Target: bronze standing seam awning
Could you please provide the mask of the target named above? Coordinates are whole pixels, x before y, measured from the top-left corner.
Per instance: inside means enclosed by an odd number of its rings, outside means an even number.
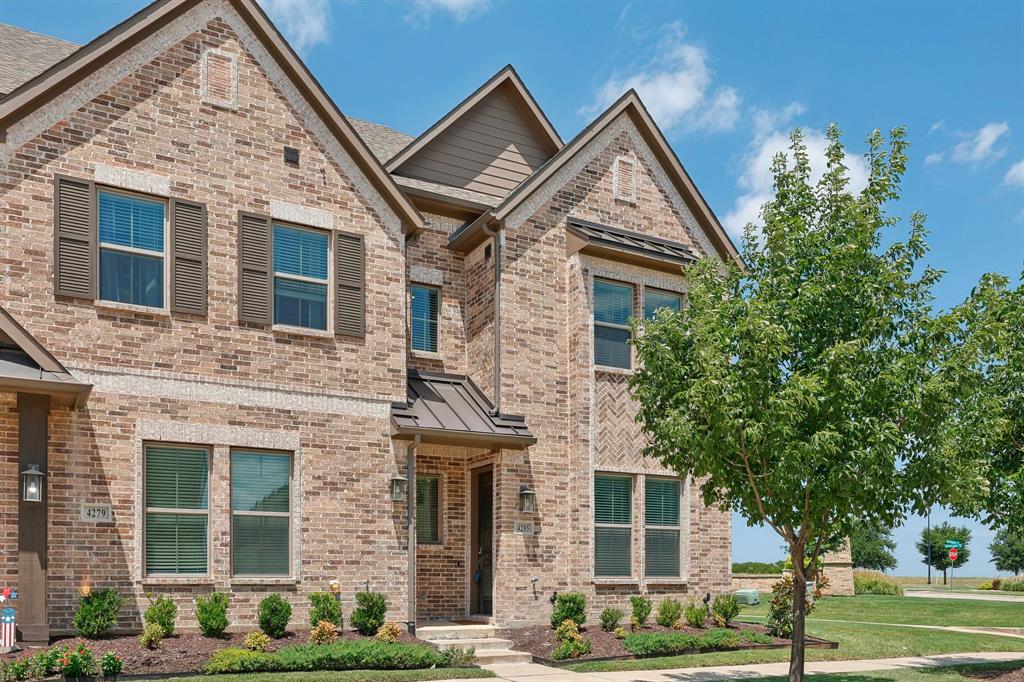
[[[0,306],[0,392],[26,393],[47,395],[51,397],[51,404],[59,406],[82,407],[93,386],[79,382],[60,363],[5,310]]]
[[[569,217],[566,224],[568,253],[584,252],[616,261],[623,261],[678,274],[682,266],[696,261],[699,257],[686,245],[681,243],[649,236],[576,218]]]

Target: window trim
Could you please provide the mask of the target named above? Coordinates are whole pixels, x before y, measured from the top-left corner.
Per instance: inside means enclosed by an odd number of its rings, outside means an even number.
[[[643,550],[644,564],[643,571],[645,580],[653,581],[666,580],[678,580],[683,579],[683,533],[684,527],[683,523],[684,515],[684,480],[677,477],[658,475],[644,475],[644,503],[643,532]],[[648,574],[647,553],[647,531],[650,527],[656,530],[675,530],[678,534],[677,546],[678,550],[678,574],[673,576],[653,576]],[[679,516],[677,525],[648,524],[646,514],[647,482],[651,480],[659,480],[675,482],[678,488],[679,508]]]
[[[295,575],[294,556],[295,502],[295,452],[289,451],[231,446],[228,452],[228,521],[230,572],[230,579],[273,579],[280,580],[293,579]],[[288,489],[289,493],[289,512],[236,512],[233,508],[233,480],[234,468],[233,455],[238,452],[287,457],[289,461]],[[248,573],[236,573],[235,568],[235,552],[234,519],[237,516],[288,518],[288,528],[287,532],[288,542],[287,573],[283,574]]]
[[[626,578],[635,579],[634,547],[635,501],[636,476],[628,473],[599,471],[595,470],[592,476],[593,531],[592,536],[593,542],[592,549],[593,559],[591,567],[594,579],[599,581],[604,580]],[[596,520],[597,513],[596,494],[596,481],[597,477],[627,479],[630,483],[630,521],[626,524],[603,523]],[[598,528],[628,529],[630,533],[629,542],[629,573],[625,575],[597,575],[597,547],[596,537]]]
[[[213,450],[211,446],[192,443],[153,441],[148,440],[142,442],[142,519],[141,574],[144,579],[202,579],[211,577],[211,550],[212,544],[211,521],[211,502],[212,494],[211,487],[213,478],[212,463]],[[182,449],[203,450],[207,458],[207,505],[205,511],[171,508],[149,507],[146,492],[147,453],[150,446]],[[147,570],[146,551],[146,541],[148,530],[147,515],[151,513],[198,515],[206,515],[206,573],[151,573]]]
[[[643,292],[642,308],[645,322],[650,319],[647,314],[646,306],[647,302],[647,292],[652,291],[661,295],[671,296],[678,299],[680,303],[680,312],[685,308],[685,297],[683,293],[658,287],[648,286],[644,286]]]
[[[601,282],[630,288],[630,319],[634,318],[636,313],[636,284],[606,277],[595,276],[592,281],[591,291],[592,297],[592,308],[591,312],[592,324],[592,332],[591,336],[592,346],[592,363],[595,368],[617,372],[631,372],[634,368],[633,347],[631,343],[627,342],[629,354],[629,367],[619,367],[611,365],[603,365],[598,363],[596,353],[597,349],[596,336],[596,328],[599,326],[607,328],[629,331],[631,330],[628,324],[621,324],[599,321],[596,315],[596,283]]]
[[[436,354],[440,352],[441,312],[442,304],[442,287],[437,285],[416,281],[411,281],[409,288],[409,335],[410,351],[417,353],[427,353]],[[437,296],[437,301],[436,316],[434,320],[435,332],[434,336],[435,348],[431,349],[416,348],[413,344],[414,337],[412,332],[413,320],[413,300],[414,294],[413,290],[418,287],[424,289],[435,291]]]
[[[333,230],[319,227],[300,224],[285,220],[279,220],[270,215],[270,229],[271,257],[269,265],[270,289],[270,321],[273,329],[304,334],[317,334],[334,335],[335,277],[335,265],[334,261],[335,241]],[[273,254],[274,231],[276,226],[327,235],[327,276],[325,280],[287,273],[279,273],[275,268]],[[327,286],[326,303],[326,325],[324,329],[276,322],[276,307],[275,284],[278,277],[299,282]]]
[[[170,241],[170,216],[171,202],[168,197],[109,185],[103,185],[96,183],[94,187],[95,237],[95,288],[96,302],[101,305],[120,306],[127,306],[144,310],[170,312],[170,279],[172,275],[170,264],[171,258],[168,249]],[[163,250],[159,252],[121,245],[105,243],[101,237],[100,214],[100,197],[102,193],[125,196],[162,204],[164,208],[163,225]],[[107,250],[161,259],[163,277],[162,288],[162,306],[157,306],[112,300],[102,297],[102,270],[100,254],[102,250]]]
[[[437,483],[437,493],[436,516],[437,540],[420,540],[418,518],[415,531],[416,533],[416,542],[417,546],[438,546],[444,544],[444,530],[443,526],[444,514],[444,497],[443,476],[439,473],[423,473],[417,472],[414,479],[436,479]],[[414,481],[414,486],[413,495],[417,494],[415,488],[416,484]],[[419,505],[416,505],[418,515]]]

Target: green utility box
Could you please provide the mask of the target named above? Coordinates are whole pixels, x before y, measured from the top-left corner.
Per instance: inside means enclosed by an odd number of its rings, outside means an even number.
[[[736,599],[738,604],[751,605],[756,605],[760,602],[758,589],[742,589],[735,592]]]

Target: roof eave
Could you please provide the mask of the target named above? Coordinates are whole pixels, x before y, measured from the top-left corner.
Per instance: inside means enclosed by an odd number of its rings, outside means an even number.
[[[478,216],[474,221],[463,226],[449,237],[448,248],[454,251],[468,253],[489,238],[483,229],[485,225],[489,225],[495,222],[495,217],[493,211],[489,210]]]
[[[406,426],[399,426],[392,420],[392,437],[399,440],[408,440],[420,435],[421,442],[426,443],[461,446],[465,447],[523,449],[537,443],[537,438],[533,436],[520,436],[500,435],[466,431],[455,431],[448,429],[436,429]]]
[[[78,409],[84,406],[92,390],[92,385],[68,381],[60,381],[0,376],[0,393],[24,393],[50,396],[53,405]]]

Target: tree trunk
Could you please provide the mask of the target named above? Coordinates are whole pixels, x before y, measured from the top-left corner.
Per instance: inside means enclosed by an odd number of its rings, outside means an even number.
[[[943,585],[946,585],[947,583],[947,569],[943,569]]]
[[[791,556],[793,563],[793,628],[791,646],[791,653],[788,682],[802,682],[804,677],[805,645],[806,581],[806,575],[804,569],[804,547],[798,547],[791,550]]]

